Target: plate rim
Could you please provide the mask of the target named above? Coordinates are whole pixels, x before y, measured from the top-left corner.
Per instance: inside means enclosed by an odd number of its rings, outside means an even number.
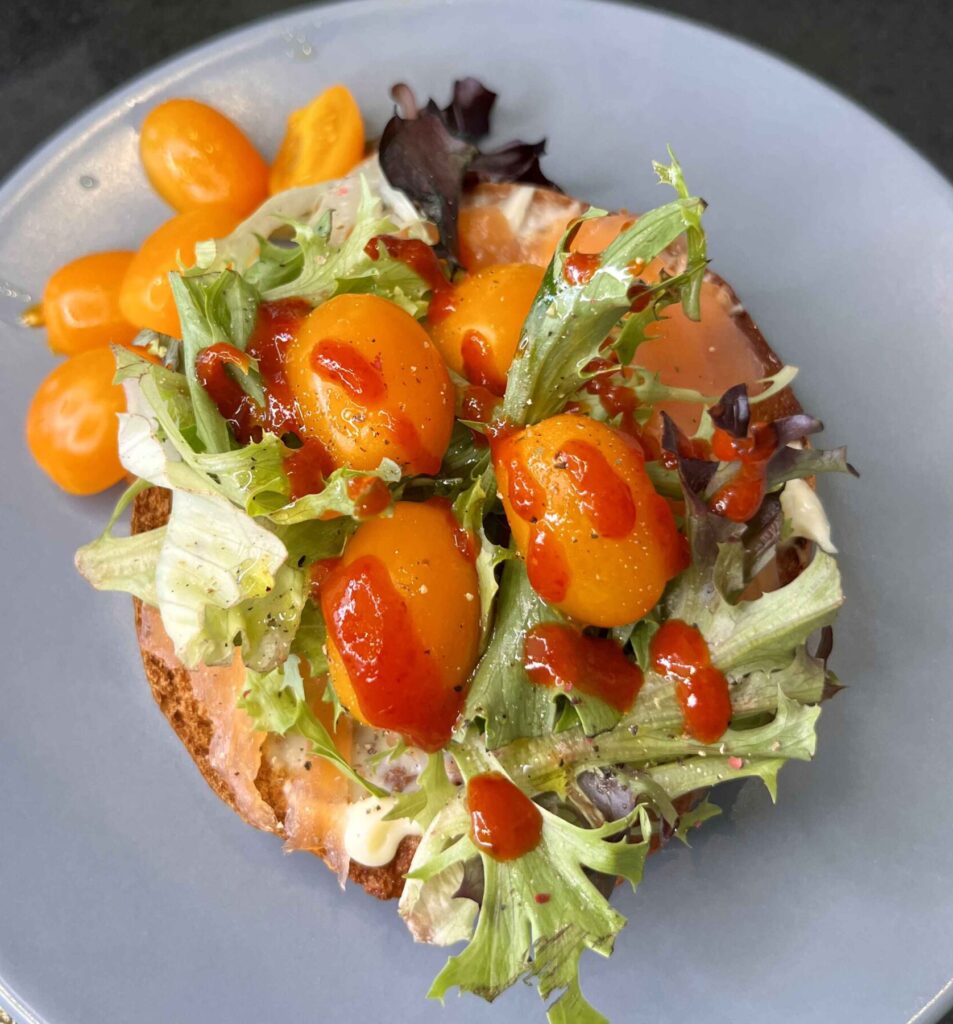
[[[75,149],[129,110],[142,105],[153,95],[174,82],[178,74],[191,74],[231,52],[239,52],[265,30],[281,32],[314,17],[332,21],[384,11],[397,18],[412,10],[499,6],[517,2],[551,11],[555,6],[566,9],[623,9],[634,16],[675,23],[745,51],[752,52],[767,63],[777,65],[823,93],[853,117],[861,118],[884,134],[938,184],[953,194],[953,179],[890,124],[839,88],[765,46],[693,17],[623,0],[404,0],[398,10],[391,0],[332,0],[326,3],[312,2],[257,17],[187,46],[121,82],[65,121],[55,132],[33,148],[0,180],[0,218],[17,205],[34,184],[57,172]],[[14,1024],[63,1024],[57,1020],[42,1016],[21,999],[8,979],[0,976],[0,1008],[13,1015]],[[904,1023],[917,1024],[936,1010],[938,1023],[953,1006],[953,976]]]

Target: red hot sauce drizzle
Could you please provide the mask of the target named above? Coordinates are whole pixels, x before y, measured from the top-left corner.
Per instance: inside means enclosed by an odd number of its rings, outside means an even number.
[[[497,461],[506,462],[508,500],[515,513],[532,525],[526,559],[528,576],[532,586],[545,600],[556,604],[565,599],[571,580],[569,564],[556,530],[557,525],[547,514],[546,493],[530,469],[512,448],[505,433],[499,433],[491,441]],[[622,538],[636,526],[636,506],[629,486],[594,445],[579,439],[565,442],[557,454],[557,467],[568,474],[575,495],[596,533],[606,538]]]
[[[563,445],[557,457],[571,478],[581,507],[589,519],[593,527],[600,535],[611,538],[625,537],[634,528],[636,521],[636,508],[629,486],[611,466],[603,454],[592,444],[579,440],[570,440]]]
[[[490,344],[482,334],[474,329],[465,333],[461,343],[461,353],[465,378],[475,385],[482,387],[496,395],[502,396],[506,389],[506,376],[501,377],[494,366]]]
[[[719,428],[714,431],[711,444],[712,453],[722,462],[740,462],[739,472],[718,490],[711,500],[712,511],[733,521],[746,522],[756,513],[765,496],[767,464],[777,447],[777,433],[770,423],[754,423],[751,427],[747,436],[738,438]]]
[[[685,730],[691,737],[703,743],[713,743],[720,739],[730,724],[732,710],[727,680],[723,673],[711,664],[708,646],[700,632],[694,627],[680,620],[673,619],[663,623],[652,639],[650,646],[651,663],[654,670],[674,681],[678,700],[684,717]]]
[[[601,253],[586,253],[577,251],[569,254],[563,263],[562,275],[567,284],[574,286],[588,283],[599,268],[601,261]]]
[[[407,461],[415,464],[418,472],[433,474],[439,470],[441,459],[423,446],[416,428],[408,416],[399,412],[387,412],[380,407],[387,394],[387,385],[384,379],[380,354],[370,362],[352,346],[337,339],[329,338],[320,341],[313,349],[310,358],[312,369],[321,379],[342,389],[351,400],[366,408],[377,410],[400,450],[407,453]]]
[[[240,444],[258,442],[266,431],[282,437],[292,433],[302,444],[286,459],[285,467],[291,486],[291,498],[297,498],[322,489],[325,475],[334,467],[323,448],[316,440],[304,438],[300,423],[300,413],[286,376],[285,353],[300,323],[312,308],[302,300],[286,300],[260,305],[256,325],[245,353],[227,344],[212,345],[200,352],[196,360],[196,372],[198,379],[230,426]],[[259,406],[225,370],[229,364],[247,371],[250,359],[256,360],[265,395],[265,406]]]
[[[575,690],[600,699],[621,713],[631,710],[643,682],[643,675],[638,666],[627,659],[618,645],[610,639],[588,636],[571,627],[557,624],[540,624],[527,632],[524,642],[524,665],[529,679],[535,684],[555,687],[569,693]]]
[[[365,405],[379,402],[387,395],[387,387],[384,379],[379,354],[375,362],[370,362],[353,347],[345,342],[334,339],[323,339],[313,349],[310,356],[312,369],[323,380],[338,385],[353,399]]]
[[[257,430],[259,438],[261,430],[258,406],[234,378],[228,374],[226,367],[232,365],[247,373],[250,366],[250,358],[248,354],[227,343],[216,343],[200,351],[195,362],[195,370],[198,381],[209,395],[241,444],[250,442]]]
[[[329,636],[341,658],[363,714],[381,728],[392,729],[429,752],[442,748],[449,740],[465,695],[443,685],[439,669],[418,638],[412,615],[394,585],[383,561],[367,554],[333,570],[320,584],[320,601]]]
[[[381,513],[390,505],[391,495],[387,486],[380,478],[371,476],[361,476],[348,479],[346,486],[348,495],[355,504],[355,512],[358,518],[369,518]]]
[[[471,777],[467,785],[467,801],[471,824],[471,836],[476,846],[497,861],[511,861],[531,852],[539,844],[542,835],[543,821],[541,811],[514,783],[497,771]]]

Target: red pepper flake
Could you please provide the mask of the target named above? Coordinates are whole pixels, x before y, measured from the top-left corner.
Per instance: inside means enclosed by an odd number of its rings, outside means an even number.
[[[535,893],[534,899],[537,904],[545,904],[549,902],[551,898],[551,893]]]

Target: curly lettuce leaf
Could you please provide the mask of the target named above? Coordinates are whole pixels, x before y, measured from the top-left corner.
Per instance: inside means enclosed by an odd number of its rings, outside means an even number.
[[[290,246],[278,246],[261,241],[259,258],[246,272],[268,302],[285,298],[300,298],[317,305],[336,295],[348,293],[372,293],[395,303],[417,318],[426,312],[429,285],[406,264],[393,258],[379,245],[372,256],[366,249],[374,237],[396,233],[398,225],[384,213],[381,199],[372,192],[364,177],[359,182],[360,200],[345,238],[336,241],[333,236],[333,215],[330,210],[316,223],[289,222],[293,235]],[[416,236],[423,234],[422,226],[417,226]]]
[[[590,735],[609,728],[619,720],[620,713],[594,696],[575,691],[570,701],[561,689],[532,683],[523,667],[525,634],[537,625],[567,621],[560,612],[542,600],[529,583],[524,562],[509,552],[503,570],[496,606],[494,627],[484,652],[472,676],[463,714],[463,727],[474,721],[484,722],[487,746],[493,750],[520,737],[546,735],[554,731],[564,712],[570,722],[579,721],[583,730]]]
[[[344,239],[354,223],[363,193],[362,182],[381,199],[385,213],[398,230],[419,234],[422,222],[419,215],[408,198],[389,184],[382,171],[376,154],[365,160],[343,178],[288,190],[273,195],[224,239],[201,242],[196,248],[197,272],[221,271],[232,267],[243,273],[261,258],[262,251],[274,237],[285,237],[289,225],[296,223],[314,226],[331,215],[331,242],[336,245]]]
[[[401,470],[398,464],[392,460],[384,458],[376,470],[353,470],[346,468],[337,469],[327,478],[321,491],[301,497],[284,507],[271,511],[269,518],[279,526],[288,526],[334,514],[353,517],[358,515],[358,503],[348,490],[348,483],[354,479],[376,478],[392,486],[401,481]]]
[[[238,705],[249,714],[256,729],[282,735],[292,732],[301,735],[310,742],[312,753],[332,764],[348,779],[377,797],[386,797],[388,792],[367,781],[355,771],[337,748],[331,735],[309,706],[298,658],[292,654],[279,666],[265,673],[247,669],[245,687]]]
[[[204,452],[221,452],[231,450],[233,443],[227,424],[212,399],[198,380],[195,365],[198,354],[210,345],[224,342],[244,350],[255,326],[259,301],[258,291],[239,274],[232,271],[224,271],[216,275],[191,276],[173,273],[169,276],[182,330],[183,360],[193,408],[198,439]]]
[[[705,202],[687,194],[679,167],[674,161],[667,180],[677,183],[680,198],[645,214],[608,246],[591,278],[585,283],[574,283],[563,275],[575,226],[571,225],[561,239],[523,328],[519,348],[509,372],[502,412],[508,421],[519,424],[538,422],[559,412],[585,382],[585,367],[603,352],[607,337],[632,307],[633,263],[648,264],[684,233],[689,235],[689,255],[685,270],[676,276],[663,278],[640,294],[645,307],[629,316],[616,344],[626,364],[645,336],[645,327],[659,318],[660,310],[674,302],[682,302],[688,315],[698,319],[698,290],[706,265],[701,218]],[[588,211],[587,218],[603,215],[602,211]]]
[[[428,755],[427,763],[417,780],[417,788],[411,791],[405,791],[395,796],[394,805],[383,820],[397,820],[403,818],[410,818],[426,829],[457,792],[457,788],[451,782],[447,773],[444,753],[440,751]]]
[[[461,793],[433,820],[414,858],[401,908],[405,918],[422,905],[433,914],[426,898],[429,886],[441,886],[446,893],[445,874],[477,856],[481,857],[484,877],[483,896],[476,926],[465,950],[450,959],[431,987],[429,997],[442,999],[453,986],[491,1000],[521,977],[535,979],[542,999],[560,993],[550,1009],[550,1020],[576,1019],[566,1014],[595,1013],[584,1001],[578,983],[578,959],[587,947],[606,957],[626,920],[611,906],[593,882],[589,871],[627,879],[635,889],[640,881],[652,828],[645,807],[637,807],[625,818],[594,829],[579,828],[541,806],[542,836],[536,848],[514,860],[501,862],[479,851],[470,837],[468,818]],[[465,780],[488,771],[502,771],[502,766],[474,735],[452,749]],[[454,938],[462,931],[461,915],[468,912],[467,901],[450,896]],[[643,837],[637,842],[614,840],[635,825]]]
[[[243,658],[249,667],[265,672],[285,660],[308,592],[303,573],[286,565],[287,550],[275,535],[221,497],[176,491],[155,573],[156,605],[178,656],[187,667],[226,663],[231,657],[237,635],[241,640]]]
[[[485,518],[497,501],[495,476],[492,466],[488,465],[468,488],[459,495],[453,506],[455,514],[464,528],[477,538],[480,546],[475,559],[479,585],[479,597],[481,604],[481,651],[485,646],[490,634],[495,601],[499,586],[496,577],[496,568],[512,556],[510,551],[488,540],[484,527]]]
[[[264,514],[288,504],[291,488],[283,465],[290,451],[275,435],[265,434],[261,441],[239,448],[216,451],[202,451],[192,391],[185,375],[151,364],[128,353],[117,353],[118,377],[123,384],[128,410],[120,415],[119,438],[120,460],[127,471],[156,485],[196,493],[221,495],[251,515]]]

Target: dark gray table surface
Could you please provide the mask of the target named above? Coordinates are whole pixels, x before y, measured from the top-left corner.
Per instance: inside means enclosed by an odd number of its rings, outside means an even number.
[[[948,176],[953,177],[953,119],[948,105],[953,96],[953,4],[946,0],[920,0],[907,4],[875,0],[664,0],[646,5],[694,18],[750,41],[805,68],[866,106],[931,159]],[[61,125],[111,89],[159,61],[210,36],[275,11],[295,6],[285,0],[230,0],[221,4],[184,0],[5,0],[0,50],[0,177]]]
[[[949,177],[953,177],[953,4],[947,0],[919,0],[909,5],[879,0],[718,0],[665,0],[645,5],[690,17],[748,40],[808,70],[863,105],[909,141]],[[0,45],[0,176],[6,175],[44,139],[105,93],[161,60],[211,36],[294,4],[277,0],[236,0],[211,4],[185,0],[6,0]],[[951,1013],[942,1024],[953,1024]]]

